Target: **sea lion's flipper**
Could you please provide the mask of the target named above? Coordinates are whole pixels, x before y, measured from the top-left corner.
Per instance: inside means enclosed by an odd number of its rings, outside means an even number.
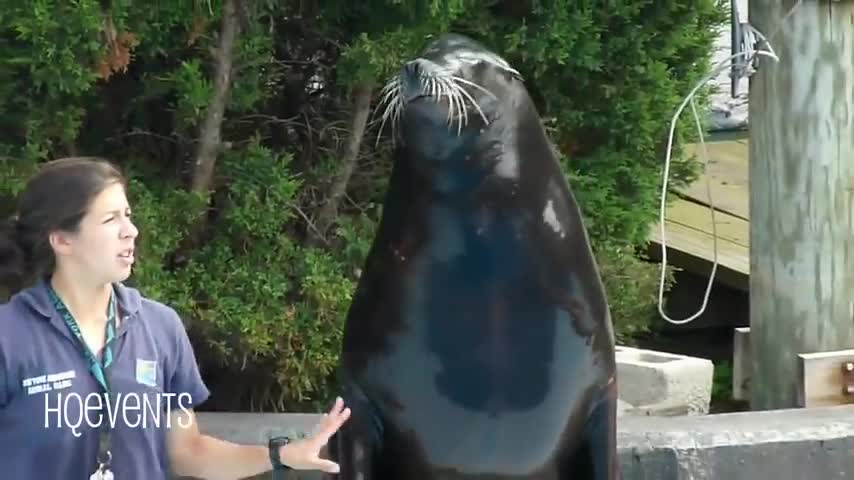
[[[616,416],[617,390],[614,384],[610,383],[596,396],[596,403],[588,418],[582,435],[581,442],[574,463],[574,471],[567,471],[563,480],[622,480],[617,452],[616,437]]]
[[[327,475],[326,479],[347,480],[378,480],[376,470],[382,431],[381,422],[369,400],[356,386],[348,385],[342,397],[346,406],[351,410],[350,417],[330,439],[328,449],[330,460],[338,463],[341,471],[337,474]]]

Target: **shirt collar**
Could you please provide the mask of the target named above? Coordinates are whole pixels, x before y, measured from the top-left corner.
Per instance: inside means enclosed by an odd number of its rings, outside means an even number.
[[[38,313],[45,319],[49,319],[53,317],[56,311],[48,295],[47,285],[47,279],[40,279],[36,284],[22,291],[18,296],[23,303]],[[130,288],[119,282],[113,284],[116,295],[117,304],[123,321],[138,314],[141,304],[141,296],[136,289]]]

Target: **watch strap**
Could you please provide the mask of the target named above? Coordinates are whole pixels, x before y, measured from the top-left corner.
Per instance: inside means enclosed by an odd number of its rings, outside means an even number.
[[[280,448],[290,443],[290,438],[286,436],[276,436],[269,439],[268,443],[269,457],[273,468],[273,472],[280,472],[292,469],[289,466],[282,463],[280,453]]]

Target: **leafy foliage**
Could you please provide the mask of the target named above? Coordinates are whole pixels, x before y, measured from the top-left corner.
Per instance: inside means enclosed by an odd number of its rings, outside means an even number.
[[[672,111],[705,71],[722,8],[715,0],[668,2],[639,0],[595,7],[566,0],[368,0],[360,2],[239,2],[240,35],[210,202],[188,190],[202,123],[212,98],[224,0],[158,2],[34,0],[11,2],[0,13],[0,197],[11,198],[40,161],[66,155],[102,155],[117,161],[133,178],[131,193],[142,238],[134,282],[145,294],[173,305],[184,317],[214,396],[208,409],[311,409],[329,400],[344,316],[377,220],[390,162],[385,145],[365,140],[331,236],[323,245],[311,246],[306,242],[314,217],[339,166],[352,114],[348,96],[354,85],[378,86],[432,38],[448,30],[472,35],[503,55],[522,72],[563,160],[565,171],[579,198],[603,273],[620,339],[626,341],[646,329],[657,302],[658,268],[637,255],[656,216],[664,147]],[[676,154],[673,174],[682,181],[691,180],[696,164]],[[376,123],[370,123],[366,139],[376,136]]]

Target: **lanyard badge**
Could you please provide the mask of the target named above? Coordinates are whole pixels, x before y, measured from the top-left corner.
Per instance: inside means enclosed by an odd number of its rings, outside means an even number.
[[[102,393],[104,397],[104,402],[110,402],[110,386],[108,374],[113,360],[112,344],[116,336],[116,307],[115,292],[112,290],[107,311],[106,336],[102,356],[102,362],[98,360],[86,344],[79,326],[66,306],[52,288],[48,287],[49,296],[71,332],[76,339],[79,349],[89,363],[90,371],[102,389]],[[106,415],[104,414],[99,435],[99,451],[97,461],[98,469],[90,476],[90,480],[113,480],[113,475],[109,468],[112,458],[110,447],[111,440],[110,436],[112,427]],[[107,404],[103,402],[102,413]]]
[[[98,470],[89,477],[89,480],[114,480],[113,474],[109,469],[104,466],[100,466]]]

